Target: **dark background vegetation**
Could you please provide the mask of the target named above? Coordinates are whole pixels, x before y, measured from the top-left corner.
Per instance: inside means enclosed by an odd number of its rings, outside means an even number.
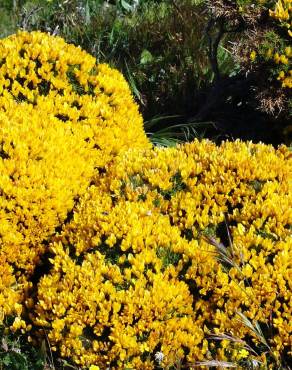
[[[106,62],[122,71],[129,83],[144,117],[146,130],[155,142],[163,145],[191,139],[195,137],[208,137],[217,141],[239,138],[246,140],[262,141],[276,145],[283,142],[289,145],[291,140],[288,127],[291,121],[291,111],[282,108],[271,112],[261,108],[258,100],[259,80],[265,81],[265,75],[246,68],[234,54],[235,46],[240,44],[249,26],[246,18],[239,22],[224,10],[225,3],[234,3],[234,10],[238,1],[176,0],[57,0],[0,0],[0,37],[5,37],[18,29],[39,30],[62,36],[69,42],[79,45],[97,58],[98,62]],[[223,15],[218,11],[222,8],[225,12]],[[270,96],[271,102],[277,97]]]

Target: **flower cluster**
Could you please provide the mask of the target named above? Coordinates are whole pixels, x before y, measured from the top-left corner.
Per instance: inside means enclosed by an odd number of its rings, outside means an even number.
[[[184,358],[184,347],[189,348],[191,357],[203,356],[204,350],[201,345],[204,336],[202,328],[193,320],[192,297],[186,284],[174,277],[171,269],[163,271],[159,258],[151,250],[122,257],[125,261],[118,263],[110,262],[103,253],[86,254],[81,263],[74,260],[60,244],[56,244],[52,249],[56,255],[51,273],[43,278],[39,291],[36,324],[45,327],[49,332],[49,339],[55,350],[57,346],[62,357],[73,359],[75,363],[83,365],[96,364],[105,367],[116,368],[133,367],[139,369],[153,368],[154,364],[153,354],[158,346],[166,354],[169,364],[174,363],[176,358]],[[122,265],[129,266],[122,269]]]
[[[291,21],[292,5],[292,1],[290,0],[278,0],[275,5],[275,6],[274,10],[270,10],[269,12],[270,16],[280,21],[281,23],[282,21],[284,25],[288,30],[289,36],[291,36],[292,38],[292,31],[290,30],[291,26]]]
[[[98,170],[113,160],[114,156],[131,146],[146,147],[150,146],[143,129],[143,121],[133,100],[128,86],[121,74],[105,65],[97,65],[94,58],[78,47],[66,44],[63,39],[39,32],[20,32],[0,41],[0,250],[0,260],[4,262],[0,277],[0,325],[6,315],[14,314],[20,316],[19,305],[16,311],[14,305],[21,303],[32,286],[30,279],[41,259],[52,236],[64,221],[69,218],[75,203],[86,190]],[[14,329],[24,327],[24,322],[19,319],[14,324]]]
[[[245,361],[251,355],[254,361],[277,359],[287,355],[291,347],[291,276],[292,270],[291,207],[292,199],[291,186],[292,154],[283,146],[277,150],[265,145],[239,142],[224,143],[219,147],[207,140],[200,142],[196,141],[176,148],[146,150],[132,149],[118,157],[115,164],[107,167],[106,173],[98,177],[75,209],[72,219],[54,239],[50,249],[55,256],[51,259],[52,269],[39,283],[34,312],[34,323],[46,329],[54,350],[84,366],[95,365],[99,367],[153,369],[157,361],[156,354],[161,353],[160,366],[170,366],[178,361],[183,365],[204,360]],[[219,347],[207,338],[212,334],[225,336]],[[264,338],[258,336],[252,325],[266,333]],[[242,339],[234,342],[232,338]]]
[[[270,10],[269,15],[273,18],[280,22],[281,26],[287,29],[288,34],[291,39],[292,35],[292,0],[278,0],[275,6],[274,10]],[[285,66],[290,66],[285,69],[279,72],[278,80],[280,80],[282,84],[282,87],[287,88],[292,88],[292,71],[291,67],[292,59],[292,50],[291,46],[287,46],[284,51],[280,56],[278,52],[274,53],[274,61],[278,64],[282,64]],[[272,54],[272,50],[269,50],[270,54]]]
[[[292,55],[290,43],[284,38],[280,40],[276,34],[272,34],[265,39],[267,40],[262,40],[263,44],[258,46],[257,50],[252,50],[250,54],[250,59],[253,63],[265,61],[275,65],[278,72],[278,80],[280,81],[283,88],[292,88],[292,80],[291,59]],[[292,4],[291,0],[278,0],[273,8],[270,7],[269,12],[269,16],[277,21],[282,28],[287,29],[288,34],[287,37],[292,37],[292,31],[290,30],[292,23]],[[268,36],[270,34],[266,31]]]
[[[49,238],[55,232],[55,228],[62,224],[73,207],[75,199],[84,193],[93,175],[94,165],[94,149],[83,139],[90,134],[81,126],[73,132],[70,128],[53,117],[47,117],[40,111],[11,102],[10,110],[0,112],[0,259],[4,258],[7,265],[7,274],[1,275],[0,295],[4,295],[0,300],[0,307],[6,312],[5,305],[10,304],[4,297],[11,295],[18,301],[15,294],[23,287],[22,292],[28,287],[24,279],[30,276],[44,251]]]
[[[134,143],[135,147],[147,147],[149,143],[143,130],[143,121],[133,100],[128,85],[122,75],[117,71],[104,64],[97,65],[95,58],[74,45],[68,44],[60,37],[54,37],[41,32],[20,32],[0,41],[0,94],[1,100],[0,107],[7,110],[11,100],[31,105],[37,109],[41,108],[47,116],[53,116],[61,121],[74,126],[79,125],[92,127],[93,135],[91,139],[99,150],[96,154],[96,166],[101,167],[120,151],[127,149]]]
[[[291,0],[237,0],[233,1],[217,0],[207,2],[212,11],[212,13],[220,22],[224,22],[230,29],[241,30],[242,34],[240,40],[236,39],[232,47],[232,53],[237,63],[239,63],[242,69],[249,73],[253,81],[255,97],[261,110],[269,114],[281,113],[283,117],[282,127],[287,126],[287,129],[279,127],[289,143],[289,116],[291,99],[290,99],[292,83],[291,55],[291,35],[292,37],[291,24],[292,4]],[[285,123],[285,117],[288,118],[288,123]]]

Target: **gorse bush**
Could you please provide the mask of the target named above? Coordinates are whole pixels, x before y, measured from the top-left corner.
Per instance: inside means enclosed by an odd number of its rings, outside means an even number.
[[[93,57],[75,46],[66,44],[63,39],[39,32],[21,32],[0,41],[0,263],[0,332],[4,354],[0,350],[0,365],[7,369],[16,363],[4,336],[26,335],[30,342],[37,345],[46,340],[54,354],[73,368],[128,369],[186,368],[219,362],[239,368],[287,368],[291,357],[291,278],[292,160],[291,153],[284,145],[278,148],[249,142],[225,142],[220,147],[207,140],[165,149],[152,147],[143,130],[143,122],[126,83],[121,74],[104,64],[98,65]],[[24,343],[24,352],[33,359],[35,355]],[[28,366],[30,359],[22,356],[18,359]],[[39,369],[44,357],[34,368]]]
[[[226,143],[219,147],[207,141],[197,142],[172,149],[130,150],[123,156],[91,187],[75,210],[72,221],[66,225],[50,247],[54,255],[51,272],[40,280],[36,302],[34,323],[46,328],[52,346],[65,357],[72,358],[76,364],[115,368],[155,369],[155,352],[162,352],[164,356],[161,365],[168,368],[178,361],[183,366],[204,360],[238,361],[239,366],[251,366],[251,360],[275,366],[289,355],[291,344],[291,257],[291,190],[289,185],[292,162],[291,154],[284,146],[276,150],[269,146],[238,142]],[[230,336],[215,347],[210,334]],[[262,338],[243,322],[243,318],[262,330]],[[234,342],[231,337],[242,339]]]
[[[57,119],[51,119],[41,120],[39,114],[44,112],[36,112],[33,108],[18,106],[14,103],[8,112],[0,112],[1,158],[1,221],[1,240],[3,244],[1,250],[5,252],[5,256],[18,267],[31,271],[35,263],[36,251],[30,247],[43,248],[40,242],[53,232],[56,226],[60,224],[66,217],[68,212],[73,206],[73,200],[84,192],[93,174],[94,158],[94,151],[88,147],[82,137],[82,130],[75,130],[73,135],[70,127],[60,123]],[[18,245],[21,249],[17,252],[14,245]],[[27,251],[22,249],[26,245]]]
[[[94,152],[83,139],[84,132],[81,127],[73,133],[70,128],[55,118],[46,117],[47,112],[37,111],[31,107],[11,102],[8,111],[0,111],[0,254],[5,263],[8,274],[4,274],[2,282],[7,290],[6,294],[17,301],[21,290],[25,289],[30,285],[23,280],[32,274],[34,269],[45,249],[44,241],[48,239],[54,232],[56,227],[64,221],[74,204],[74,199],[84,193],[93,174],[94,162]],[[7,303],[11,310],[15,310],[9,299],[4,304],[4,314],[7,313]]]
[[[284,141],[289,145],[291,140],[289,85],[290,77],[289,56],[290,37],[288,33],[290,1],[260,1],[242,0],[238,1],[208,0],[142,0],[138,1],[74,0],[65,1],[29,0],[5,0],[2,6],[4,14],[0,21],[0,35],[4,22],[4,35],[15,32],[18,28],[30,31],[39,30],[62,36],[68,42],[80,46],[95,57],[99,63],[106,63],[121,70],[129,83],[147,122],[157,116],[176,116],[152,125],[152,132],[177,124],[204,122],[197,131],[196,138],[203,135],[213,138],[232,137],[277,144]],[[186,141],[196,135],[183,135],[184,130],[176,126],[176,130],[170,130],[173,136],[181,136]]]
[[[234,44],[233,53],[235,57],[246,72],[255,74],[255,79],[254,83],[259,107],[264,111],[274,114],[282,113],[291,114],[291,101],[290,97],[291,81],[291,22],[292,6],[290,0],[239,1],[229,2],[219,0],[214,2],[210,2],[210,6],[218,18],[224,19],[225,23],[234,29],[243,33],[243,37],[237,40],[238,42]]]
[[[74,131],[76,125],[81,125],[92,131],[88,136],[87,141],[91,141],[101,154],[96,153],[96,165],[101,167],[118,152],[127,149],[134,141],[138,148],[149,144],[143,129],[143,122],[138,110],[137,105],[133,102],[128,85],[120,73],[103,64],[97,66],[95,58],[79,48],[66,43],[63,39],[39,32],[21,32],[0,41],[1,60],[0,65],[0,105],[5,109],[7,102],[12,100],[33,106],[37,111],[40,107],[46,114],[71,125]]]
[[[39,32],[31,33],[23,32],[0,41],[0,86],[0,255],[3,262],[3,276],[1,276],[1,322],[6,315],[21,312],[21,303],[32,284],[29,280],[46,249],[50,238],[67,217],[80,195],[84,193],[94,175],[94,168],[102,169],[107,162],[112,161],[116,154],[131,145],[145,147],[150,146],[142,127],[142,119],[135,104],[132,100],[128,86],[120,74],[105,65],[96,66],[94,58],[78,48],[66,44],[63,39],[50,36]],[[25,326],[23,321],[16,320],[15,327]]]

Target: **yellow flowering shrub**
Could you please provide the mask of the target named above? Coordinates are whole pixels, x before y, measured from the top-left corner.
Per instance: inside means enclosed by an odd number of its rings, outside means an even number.
[[[119,369],[123,368],[154,369],[157,364],[157,354],[162,353],[160,365],[167,367],[179,362],[184,366],[195,361],[214,360],[237,361],[241,365],[251,360],[272,362],[291,355],[291,303],[292,245],[291,241],[292,201],[291,183],[292,163],[291,153],[283,146],[276,150],[268,145],[239,142],[224,143],[219,147],[205,139],[174,148],[146,150],[132,149],[117,159],[116,163],[108,167],[106,173],[98,177],[76,208],[72,219],[55,238],[50,248],[54,256],[51,260],[51,270],[39,283],[33,320],[37,326],[45,327],[54,350],[83,366],[95,365],[103,368]],[[210,337],[213,333],[218,337],[224,334],[242,341],[223,340],[218,347]],[[262,340],[250,326],[260,327],[264,335]],[[242,317],[252,324],[247,326]]]
[[[14,314],[14,303],[22,302],[24,294],[31,285],[29,279],[40,259],[41,255],[45,252],[47,243],[56,228],[62,224],[73,207],[76,199],[84,193],[93,175],[94,167],[94,150],[83,138],[91,135],[90,131],[81,126],[73,132],[70,128],[55,118],[46,116],[46,112],[37,111],[31,106],[23,106],[12,101],[10,109],[5,112],[0,110],[0,255],[1,264],[0,285],[0,325],[5,315]]]
[[[95,59],[79,48],[65,43],[63,39],[38,32],[21,32],[0,42],[0,326],[7,316],[15,316],[11,330],[25,330],[34,325],[33,333],[40,334],[45,327],[52,350],[82,367],[120,369],[124,368],[153,369],[158,367],[185,366],[202,361],[235,361],[240,368],[261,361],[272,367],[291,356],[292,336],[291,318],[292,244],[291,228],[292,214],[292,154],[284,146],[277,149],[263,144],[227,142],[218,147],[207,139],[168,149],[152,148],[143,131],[143,122],[126,82],[120,74],[106,65],[97,65]],[[287,22],[279,5],[270,15]],[[45,269],[39,273],[34,275],[36,266],[42,262]],[[283,0],[281,4],[288,7],[288,16],[291,3]],[[257,55],[255,51],[250,57],[256,62]],[[287,60],[278,55],[282,64]]]
[[[292,55],[291,40],[290,45],[286,46],[283,53],[273,52],[272,48],[267,51],[267,56],[273,59],[276,64],[281,65],[286,68],[282,69],[279,73],[278,78],[281,82],[283,88],[292,88],[292,71],[291,67],[292,61]],[[287,30],[288,35],[291,39],[292,35],[292,0],[278,0],[275,5],[275,9],[270,9],[269,13],[271,17],[278,21],[283,28]]]
[[[252,86],[251,99],[255,98],[256,105],[264,112],[279,118],[276,129],[283,137],[282,141],[290,144],[291,140],[291,98],[292,76],[291,44],[292,28],[292,0],[237,0],[231,1],[217,0],[215,1],[206,1],[215,19],[224,24],[223,29],[235,30],[231,51],[236,61],[249,76]]]
[[[251,62],[266,60],[265,61],[273,65],[277,72],[277,78],[281,83],[282,88],[292,88],[292,73],[291,64],[292,52],[290,39],[292,36],[291,26],[292,26],[292,0],[277,0],[269,10],[269,16],[277,22],[280,27],[284,29],[284,32],[287,32],[287,37],[282,37],[282,41],[276,34],[271,34],[265,42],[264,47],[260,46],[257,51],[253,50],[250,55]]]
[[[0,263],[1,267],[0,272],[0,326],[1,326],[5,318],[10,315],[20,316],[22,312],[22,307],[19,303],[24,299],[23,293],[29,288],[30,288],[30,284],[24,279],[20,279],[19,283],[17,283],[16,278],[13,273],[13,269],[11,265],[7,261],[6,257],[0,253]]]
[[[39,32],[20,32],[0,41],[0,259],[6,259],[3,263],[3,273],[0,277],[0,325],[6,315],[21,314],[14,309],[14,304],[22,302],[28,289],[32,287],[30,279],[56,229],[68,218],[76,201],[85,191],[95,173],[94,168],[100,169],[106,164],[113,160],[114,156],[131,146],[145,148],[151,146],[143,130],[143,122],[128,86],[122,75],[105,64],[97,65],[95,59],[80,48],[66,43],[62,38]],[[24,322],[18,316],[13,329],[23,328]]]
[[[146,147],[150,145],[143,130],[143,121],[137,107],[132,98],[128,84],[120,73],[105,64],[97,64],[95,58],[79,48],[66,42],[61,38],[37,31],[35,32],[19,32],[0,41],[0,108],[5,109],[11,100],[28,104],[46,111],[46,115],[53,116],[67,124],[90,126],[93,132],[92,139],[96,148],[101,150],[96,152],[96,166],[101,167],[120,151],[127,149],[131,146],[140,147]]]
[[[217,9],[215,8],[219,15],[230,12],[236,18],[241,17],[249,29],[251,25],[253,29],[253,36],[247,34],[246,49],[241,51],[244,53],[248,52],[252,66],[248,66],[254,68],[256,63],[270,69],[269,83],[277,71],[278,79],[281,83],[282,88],[292,88],[291,52],[292,22],[292,0],[275,0],[271,1],[267,0],[236,0],[229,8],[219,0],[219,5],[221,2],[221,8]],[[265,22],[261,22],[265,17],[267,18]]]

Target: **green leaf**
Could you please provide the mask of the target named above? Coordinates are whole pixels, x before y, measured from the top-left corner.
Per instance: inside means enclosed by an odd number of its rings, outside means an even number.
[[[11,359],[9,355],[10,354],[5,355],[1,360],[1,362],[6,366],[7,366],[11,365],[12,361],[11,363]]]
[[[146,64],[151,63],[154,59],[154,58],[150,51],[146,49],[144,49],[141,54],[140,59],[140,64]]]
[[[128,82],[130,86],[131,90],[136,97],[140,102],[143,105],[145,105],[143,99],[142,95],[139,91],[137,87],[136,83],[130,70],[126,61],[125,59],[125,64],[127,72]]]
[[[126,1],[124,0],[120,0],[120,4],[123,9],[127,11],[131,11],[132,10],[132,6]]]
[[[85,8],[85,23],[87,26],[90,22],[91,18],[90,14],[90,10],[89,1],[86,1]]]

